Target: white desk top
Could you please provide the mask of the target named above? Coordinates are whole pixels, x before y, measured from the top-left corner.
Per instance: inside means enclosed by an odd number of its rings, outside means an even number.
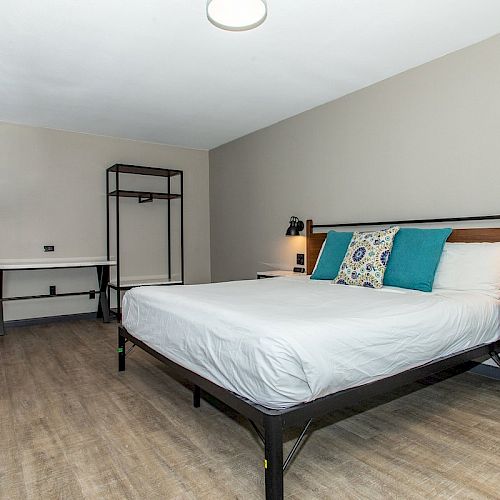
[[[4,259],[0,260],[0,270],[17,270],[40,269],[71,268],[103,266],[107,265],[112,266],[116,265],[116,261],[107,259],[103,257],[95,257],[93,258],[74,258],[64,259],[54,258],[32,259]]]

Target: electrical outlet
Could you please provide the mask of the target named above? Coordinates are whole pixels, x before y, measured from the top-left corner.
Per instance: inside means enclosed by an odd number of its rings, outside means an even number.
[[[304,254],[298,253],[296,259],[296,264],[299,265],[304,265]]]
[[[49,293],[51,296],[55,296],[56,294],[56,287],[55,285],[51,285],[50,287],[49,285]]]
[[[44,252],[54,252],[55,248],[54,245],[44,245]]]

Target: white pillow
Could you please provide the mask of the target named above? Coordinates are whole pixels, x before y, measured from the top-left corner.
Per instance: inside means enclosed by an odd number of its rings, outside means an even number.
[[[483,292],[500,300],[500,243],[446,243],[437,270],[433,286],[434,289],[470,290]]]

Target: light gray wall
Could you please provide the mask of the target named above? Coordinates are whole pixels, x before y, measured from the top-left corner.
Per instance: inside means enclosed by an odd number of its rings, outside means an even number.
[[[185,172],[185,236],[186,282],[210,282],[209,203],[209,177],[208,152],[148,143],[0,123],[0,259],[59,257],[93,257],[106,255],[105,190],[105,168],[115,163],[130,163],[176,168]],[[161,274],[165,271],[165,246],[166,209],[163,201],[140,205],[134,200],[124,200],[122,204],[123,254],[127,267],[126,274],[133,276]],[[96,288],[95,269],[76,270],[5,272],[5,292],[7,296],[26,294],[47,293],[50,284],[55,284],[60,292],[91,289]],[[14,302],[5,305],[5,319],[15,319],[94,311],[97,301],[77,297]],[[43,254],[43,244],[54,244],[56,251],[50,254]],[[155,178],[150,189],[167,187],[157,183],[166,181]]]
[[[254,277],[257,270],[293,267],[296,250],[304,248],[304,238],[284,238],[284,232],[291,214],[320,223],[494,214],[500,211],[500,35],[454,53],[224,145],[210,152],[211,244],[212,280],[217,281]]]

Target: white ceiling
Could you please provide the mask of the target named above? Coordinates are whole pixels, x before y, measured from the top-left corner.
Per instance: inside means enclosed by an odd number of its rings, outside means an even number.
[[[453,51],[500,33],[500,0],[268,0],[269,17],[260,28],[247,32],[225,32],[214,27],[206,20],[204,0],[0,0],[0,120],[54,128],[151,141],[203,149],[211,148]]]

